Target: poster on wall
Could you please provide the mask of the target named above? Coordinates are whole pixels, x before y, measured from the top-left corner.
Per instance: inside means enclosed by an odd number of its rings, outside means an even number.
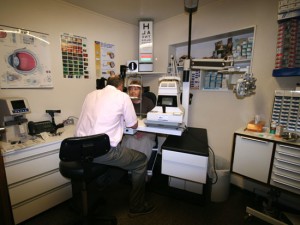
[[[51,69],[51,61],[49,35],[44,33],[36,32],[8,26],[0,25],[0,69],[1,67],[0,76],[0,85],[2,89],[9,88],[53,88]]]
[[[83,78],[87,79],[90,78],[89,71],[89,66],[87,46],[87,38],[75,35],[65,33],[61,35],[61,50],[62,54],[63,72],[63,77],[66,78]]]
[[[115,64],[114,60],[115,56],[115,46],[112,44],[95,41],[95,57],[96,71],[96,75],[97,79],[102,77],[107,78],[111,75],[115,75]]]

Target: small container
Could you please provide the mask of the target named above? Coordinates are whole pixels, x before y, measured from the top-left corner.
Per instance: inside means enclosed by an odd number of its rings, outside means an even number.
[[[282,136],[283,130],[283,126],[281,125],[279,125],[276,127],[275,136],[280,137]]]
[[[270,127],[270,134],[275,134],[276,132],[276,122],[274,121],[272,121]]]

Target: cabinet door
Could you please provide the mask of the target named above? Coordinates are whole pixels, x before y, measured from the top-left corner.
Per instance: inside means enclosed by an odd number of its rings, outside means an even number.
[[[268,182],[271,160],[272,159],[273,143],[271,142],[261,140],[253,138],[243,137],[245,136],[236,135],[235,146],[233,160],[232,171],[241,175],[266,183]]]

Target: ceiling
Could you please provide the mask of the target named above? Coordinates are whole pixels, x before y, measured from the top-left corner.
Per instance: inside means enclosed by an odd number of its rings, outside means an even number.
[[[130,24],[138,25],[138,21],[142,19],[151,19],[155,22],[157,22],[176,16],[185,12],[184,7],[184,0],[62,0],[79,7],[110,17],[117,19]],[[199,0],[198,8],[208,3],[217,0]]]

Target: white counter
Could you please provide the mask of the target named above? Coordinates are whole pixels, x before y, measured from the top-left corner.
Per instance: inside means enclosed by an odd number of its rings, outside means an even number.
[[[57,133],[61,133],[60,135],[54,136],[48,135],[48,136],[45,140],[43,139],[39,136],[33,139],[34,138],[29,138],[26,142],[13,144],[6,142],[0,142],[1,155],[5,156],[11,154],[16,151],[22,150],[25,149],[27,150],[33,147],[33,148],[40,147],[47,145],[49,143],[53,144],[54,143],[59,142],[59,143],[65,138],[69,137],[74,136],[75,127],[74,125],[71,125],[58,129]]]

